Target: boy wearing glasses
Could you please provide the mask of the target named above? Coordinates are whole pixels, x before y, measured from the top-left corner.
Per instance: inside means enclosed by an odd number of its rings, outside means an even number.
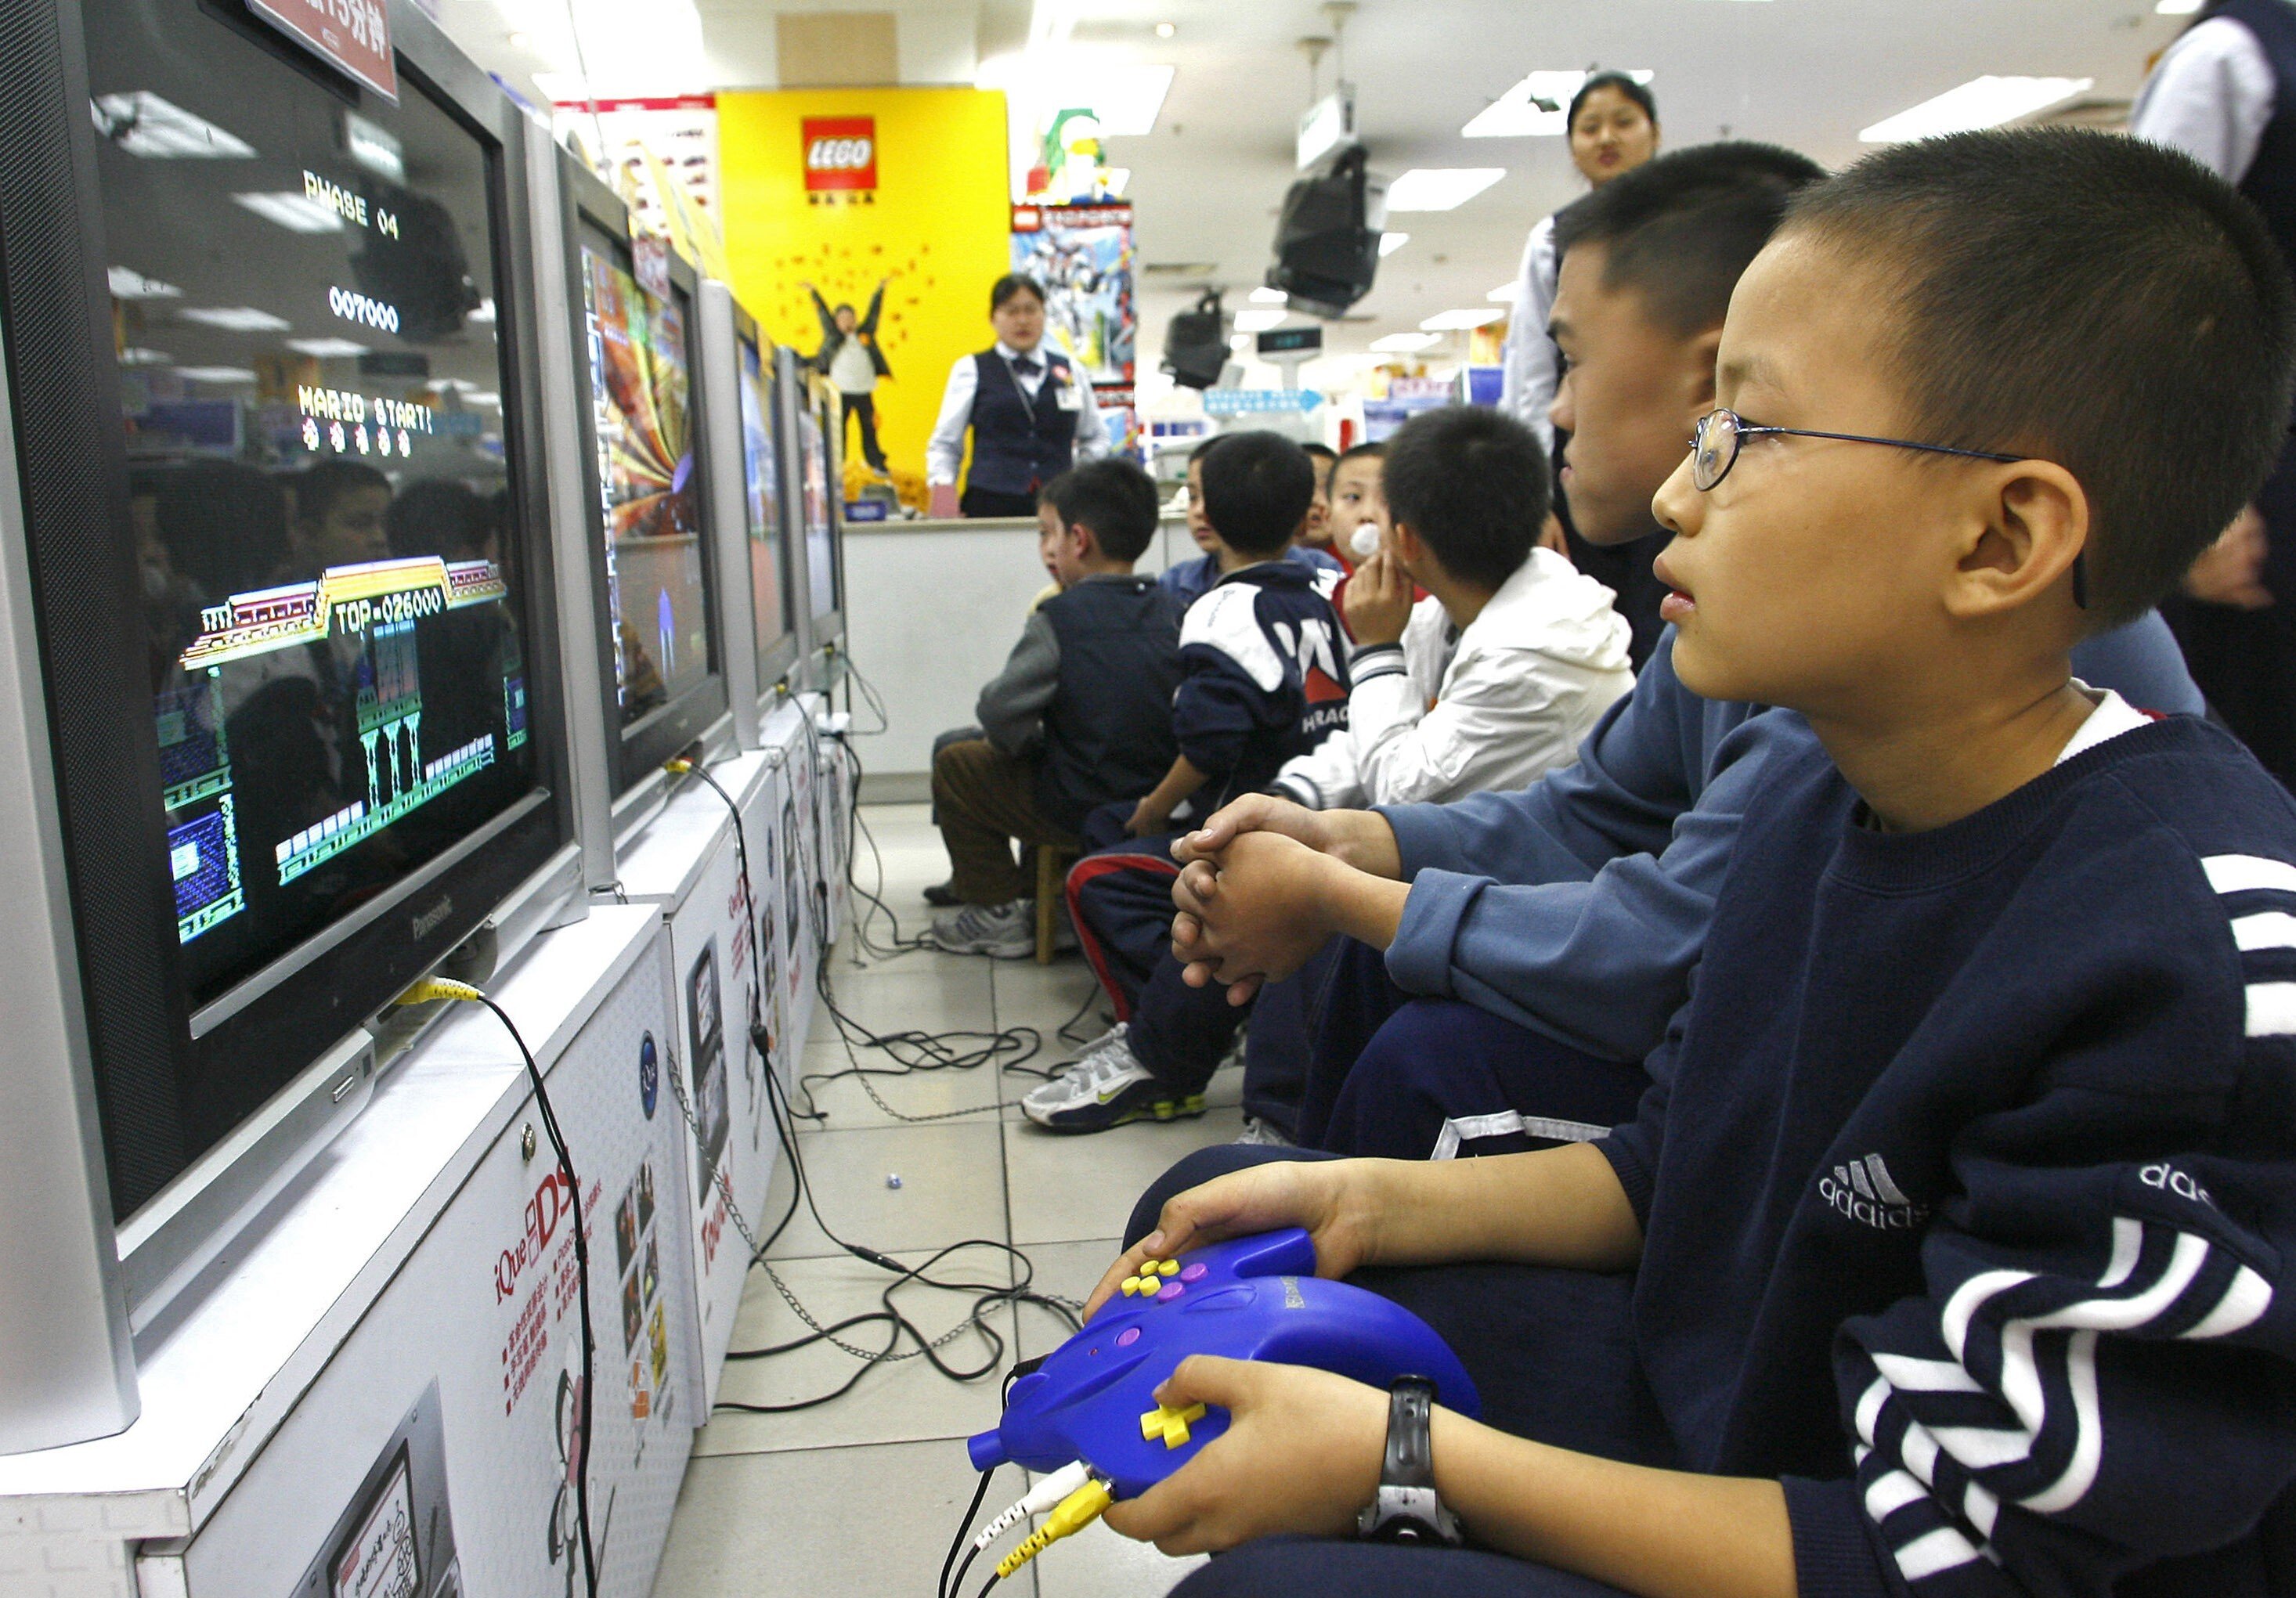
[[[1305,1225],[1325,1275],[1386,1266],[1371,1283],[1404,1301],[1525,1328],[1506,1348],[1460,1348],[1479,1384],[1557,1384],[1613,1431],[1582,1453],[1474,1422],[1310,1369],[1201,1359],[1184,1363],[1158,1397],[1226,1407],[1229,1430],[1164,1484],[1109,1511],[1111,1526],[1175,1553],[1250,1544],[1184,1583],[1185,1598],[1289,1591],[1474,1595],[2257,1594],[2278,1590],[2296,1509],[2296,1312],[2284,1295],[2296,1214],[2296,804],[2234,742],[2194,717],[2150,718],[2071,676],[2074,643],[2153,604],[2265,476],[2285,433],[2296,349],[2296,295],[2255,213],[2186,157],[2105,135],[2056,129],[1966,135],[1890,150],[1804,194],[1736,287],[1718,353],[1718,409],[1658,497],[1676,668],[1693,692],[1792,709],[1816,742],[1774,759],[1743,819],[1692,1000],[1675,1021],[1636,1118],[1596,1142],[1468,1162],[1267,1162],[1177,1195],[1096,1291],[1095,1308],[1131,1266],[1219,1236]],[[1535,1305],[1581,1272],[1636,1274],[1626,1325],[1538,1324]],[[1475,1552],[1322,1541],[1405,1507],[1439,1537],[1457,1516]],[[1401,1430],[1442,1509],[1381,1491]],[[1587,1349],[1623,1348],[1630,1370],[1593,1383]]]
[[[1812,745],[1809,725],[1792,713],[1700,699],[1677,676],[1667,632],[1629,695],[1581,744],[1577,765],[1529,786],[1448,802],[1313,813],[1266,795],[1239,799],[1180,845],[1181,859],[1221,858],[1188,866],[1179,884],[1175,952],[1196,963],[1189,980],[1233,983],[1232,997],[1293,971],[1335,932],[1348,938],[1320,1021],[1296,1127],[1298,1142],[1339,1152],[1417,1159],[1515,1151],[1598,1135],[1632,1113],[1649,1081],[1642,1067],[1685,997],[1746,803],[1762,789],[1773,757]],[[1742,141],[1702,146],[1653,160],[1571,207],[1557,222],[1565,251],[1552,329],[1568,361],[1555,417],[1570,435],[1563,473],[1581,535],[1609,545],[1659,535],[1651,498],[1677,463],[1695,420],[1714,406],[1714,356],[1733,285],[1775,227],[1792,193],[1823,174],[1803,156]],[[2198,711],[2202,706],[2165,626],[2152,615],[2080,643],[2078,674],[2152,711]]]

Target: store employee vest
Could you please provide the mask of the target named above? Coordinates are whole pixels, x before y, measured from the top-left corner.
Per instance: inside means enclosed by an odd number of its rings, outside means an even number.
[[[2284,0],[2234,0],[2217,14],[2240,23],[2256,37],[2272,68],[2276,83],[2275,110],[2260,140],[2254,160],[2238,184],[2241,193],[2258,208],[2286,260],[2296,269],[2296,6]]]
[[[1182,675],[1177,644],[1184,606],[1152,576],[1087,579],[1046,602],[1040,611],[1054,627],[1061,655],[1056,695],[1045,714],[1046,742],[1037,769],[1035,795],[1045,817],[1073,832],[1094,808],[1113,801],[1139,799],[1168,773],[1178,751],[1172,727],[1172,699]]]
[[[1031,402],[1010,364],[994,349],[975,354],[976,389],[971,414],[974,453],[967,481],[970,488],[1014,495],[1032,493],[1071,466],[1078,414],[1060,407],[1059,395],[1077,381],[1066,358],[1039,348],[1037,355],[1047,363],[1046,373]]]

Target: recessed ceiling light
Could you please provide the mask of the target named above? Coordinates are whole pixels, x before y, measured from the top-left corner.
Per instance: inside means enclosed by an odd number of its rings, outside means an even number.
[[[1505,168],[1411,168],[1391,181],[1388,193],[1389,212],[1443,211],[1452,210],[1505,177]]]
[[[1503,309],[1464,308],[1446,311],[1423,320],[1420,324],[1422,330],[1431,332],[1465,331],[1482,326],[1503,319],[1506,313]]]
[[[1440,342],[1439,335],[1424,332],[1402,332],[1383,336],[1372,341],[1369,347],[1372,350],[1386,353],[1408,353],[1424,350]]]
[[[1288,294],[1283,291],[1266,286],[1253,288],[1249,297],[1252,303],[1266,305],[1288,305]]]
[[[1511,305],[1517,299],[1520,284],[1513,280],[1488,291],[1486,298],[1492,301]]]
[[[226,130],[147,90],[94,96],[90,105],[97,133],[128,154],[152,159],[249,159],[258,152]]]
[[[180,297],[184,292],[179,287],[121,266],[110,266],[107,272],[109,289],[114,298],[130,300]]]
[[[1411,235],[1407,233],[1389,231],[1382,234],[1379,247],[1379,256],[1383,258],[1390,255],[1408,242]]]
[[[290,322],[255,307],[190,307],[178,310],[176,315],[184,320],[227,331],[240,332],[283,332],[291,327]]]
[[[1176,34],[1176,25],[1168,20],[1157,22],[1154,28],[1155,35],[1160,38],[1170,38]]]
[[[118,359],[119,365],[128,366],[162,365],[171,364],[174,356],[166,352],[138,347],[131,347],[120,350]]]
[[[2054,107],[2093,87],[2094,78],[1986,76],[1976,78],[1863,129],[1857,137],[1864,143],[1903,142],[1997,126]]]
[[[1282,308],[1269,307],[1240,311],[1234,316],[1234,325],[1238,332],[1257,332],[1275,328],[1286,318],[1287,311]]]
[[[234,201],[267,220],[297,234],[314,234],[340,232],[343,226],[342,218],[333,208],[300,192],[283,191],[234,193]]]
[[[256,373],[248,369],[225,365],[179,366],[175,369],[182,378],[191,381],[217,385],[250,383],[256,380]]]
[[[368,347],[350,340],[333,338],[314,338],[285,340],[287,348],[313,357],[321,359],[348,358],[367,354]]]
[[[1461,135],[1471,138],[1538,136],[1561,136],[1567,134],[1568,105],[1589,75],[1583,70],[1543,70],[1529,72],[1463,127]],[[1638,83],[1649,84],[1655,76],[1650,70],[1634,70],[1627,75]]]

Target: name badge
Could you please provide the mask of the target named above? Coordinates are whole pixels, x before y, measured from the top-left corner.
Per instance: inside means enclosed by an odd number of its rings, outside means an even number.
[[[1080,389],[1072,382],[1059,382],[1056,388],[1056,402],[1059,409],[1065,412],[1079,412],[1082,407],[1082,396]]]

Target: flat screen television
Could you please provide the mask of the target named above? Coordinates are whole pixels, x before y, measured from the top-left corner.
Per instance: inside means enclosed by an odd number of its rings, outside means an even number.
[[[113,1217],[129,1217],[522,890],[568,842],[542,471],[527,399],[533,388],[518,111],[412,8],[397,7],[398,98],[363,86],[230,0],[157,0],[127,8],[37,0],[11,12],[22,31],[1,56],[0,239],[0,323],[4,324],[27,548],[21,565],[37,617],[66,881],[49,893],[72,917]]]
[[[745,507],[749,537],[753,628],[758,686],[762,695],[770,695],[787,676],[797,658],[796,591],[791,578],[791,553],[784,520],[781,483],[783,474],[773,397],[774,367],[779,352],[758,331],[753,319],[735,307],[735,348]]]
[[[796,533],[801,579],[798,599],[803,623],[799,645],[809,662],[810,687],[826,688],[845,633],[845,579],[842,543],[842,491],[836,400],[810,381],[810,371],[790,351],[783,351],[781,381],[788,422],[790,479],[784,497],[790,508],[789,524]]]
[[[573,321],[582,344],[576,371],[589,382],[584,438],[596,592],[596,615],[607,726],[619,731],[612,788],[627,796],[657,773],[664,760],[717,732],[729,707],[713,593],[711,522],[701,459],[705,440],[696,356],[695,275],[683,259],[665,250],[645,261],[620,198],[569,155],[564,163]]]

